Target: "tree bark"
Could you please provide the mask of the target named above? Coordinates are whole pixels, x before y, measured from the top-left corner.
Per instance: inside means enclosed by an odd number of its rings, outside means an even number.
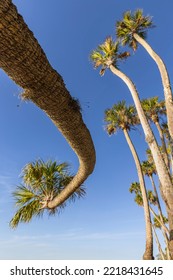
[[[171,87],[168,73],[165,65],[163,61],[160,57],[150,46],[147,42],[136,33],[133,34],[133,35],[136,41],[142,45],[153,59],[156,63],[160,72],[163,88],[164,92],[166,109],[167,113],[168,126],[171,137],[173,140],[173,99]]]
[[[144,260],[152,260],[154,259],[153,254],[153,240],[152,227],[151,218],[147,196],[146,188],[142,170],[139,158],[138,157],[136,150],[126,129],[123,130],[127,142],[128,144],[134,159],[138,175],[140,185],[143,201],[144,212],[146,229],[146,248],[143,257]]]
[[[61,193],[48,204],[48,208],[53,208],[59,205],[67,199],[87,178],[93,171],[95,163],[95,149],[89,131],[83,121],[82,116],[75,100],[72,98],[67,89],[60,74],[55,71],[50,65],[44,52],[24,21],[21,15],[18,14],[17,9],[11,0],[0,1],[0,66],[14,82],[24,89],[24,97],[34,103],[45,112],[64,136],[77,155],[79,160],[79,168],[77,173],[73,180],[69,184]]]

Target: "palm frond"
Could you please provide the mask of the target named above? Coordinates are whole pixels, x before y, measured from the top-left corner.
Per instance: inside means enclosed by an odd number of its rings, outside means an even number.
[[[123,18],[121,21],[117,21],[116,26],[116,34],[119,39],[120,40],[122,45],[127,45],[133,49],[134,51],[138,48],[138,44],[133,35],[136,33],[144,39],[146,39],[147,35],[147,30],[150,28],[154,27],[153,23],[152,22],[152,18],[149,16],[145,16],[144,17],[143,12],[140,8],[133,13],[130,11],[128,11],[123,14]]]
[[[50,209],[48,207],[48,203],[56,197],[70,182],[74,176],[70,174],[68,169],[69,165],[66,163],[57,164],[56,161],[52,161],[50,160],[46,162],[42,160],[36,160],[35,162],[29,163],[22,169],[22,174],[23,184],[17,186],[16,191],[13,192],[13,196],[15,200],[18,210],[12,219],[10,223],[10,227],[15,227],[21,222],[29,222],[33,216],[39,216],[46,211],[50,215],[57,213],[67,205],[67,203],[61,204],[58,208]],[[75,199],[84,196],[85,192],[84,188],[82,187],[77,189],[75,193],[69,198],[69,201],[75,201]]]
[[[37,198],[37,195],[27,188],[26,186],[20,185],[21,186],[17,186],[16,191],[12,193],[13,196],[16,202],[16,206],[24,205],[24,204],[29,202],[30,201],[35,198]]]
[[[43,211],[44,210],[40,208],[40,202],[38,200],[34,200],[32,201],[26,205],[25,205],[19,209],[11,220],[10,222],[10,226],[13,228],[16,228],[18,226],[19,222],[23,222],[25,223],[30,222],[33,216],[38,216],[42,215]]]

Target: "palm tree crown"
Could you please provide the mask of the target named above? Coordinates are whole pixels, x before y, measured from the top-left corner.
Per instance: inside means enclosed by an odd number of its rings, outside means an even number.
[[[158,101],[158,96],[150,98],[147,99],[143,99],[141,103],[145,113],[146,113],[147,118],[155,123],[158,122],[159,122],[159,117],[163,115],[166,115],[165,101]]]
[[[105,111],[105,116],[104,120],[108,123],[106,127],[108,134],[112,134],[116,132],[117,129],[120,129],[130,131],[130,129],[135,128],[135,125],[139,124],[139,120],[137,116],[135,107],[133,106],[126,106],[126,102],[125,101],[121,101],[113,106],[112,109],[109,109]]]
[[[121,53],[119,51],[119,43],[114,41],[111,37],[107,37],[104,43],[98,46],[96,50],[95,50],[91,53],[90,57],[94,64],[94,67],[97,68],[100,66],[101,66],[100,75],[104,75],[105,70],[111,65],[112,65],[117,68],[118,68],[118,60],[121,60],[126,58],[130,55],[129,52],[125,52]]]
[[[14,228],[21,222],[29,222],[33,216],[41,216],[46,209],[50,215],[55,213],[66,206],[65,202],[58,207],[49,209],[47,204],[54,199],[54,197],[58,196],[61,192],[69,183],[74,177],[69,173],[68,168],[68,164],[66,163],[57,164],[56,161],[50,161],[45,162],[42,160],[36,160],[35,162],[29,163],[23,168],[21,176],[23,180],[23,184],[19,185],[16,190],[13,194],[16,201],[16,205],[18,209],[16,213],[10,222],[10,226]],[[68,201],[72,201],[85,195],[85,190],[83,187],[79,187],[69,198]]]
[[[152,175],[157,173],[156,168],[154,163],[149,161],[143,161],[141,167],[142,165],[142,170],[144,174],[145,175],[149,177],[152,176]]]
[[[144,39],[146,38],[147,34],[147,29],[153,27],[154,27],[150,16],[143,16],[143,12],[140,8],[133,13],[130,11],[125,12],[123,16],[123,20],[121,21],[117,21],[116,26],[116,34],[119,39],[121,39],[122,46],[123,45],[128,45],[135,51],[137,48],[137,42],[133,36],[135,32],[136,33],[141,37]]]

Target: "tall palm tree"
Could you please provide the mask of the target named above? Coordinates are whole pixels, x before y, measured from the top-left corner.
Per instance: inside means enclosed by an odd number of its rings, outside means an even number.
[[[20,14],[18,13],[17,9],[11,0],[0,1],[0,66],[14,82],[24,89],[23,97],[33,102],[44,111],[64,136],[78,157],[79,161],[79,168],[77,174],[64,190],[48,204],[48,208],[54,208],[62,203],[82,184],[93,171],[95,163],[95,149],[89,132],[83,121],[78,102],[73,98],[71,96],[67,89],[61,76],[51,66],[44,52],[37,41]]]
[[[169,131],[173,140],[173,100],[170,82],[166,67],[163,61],[160,57],[151,47],[146,41],[147,34],[147,30],[153,26],[152,19],[148,16],[144,16],[142,10],[138,9],[133,14],[130,10],[124,13],[122,21],[117,21],[116,26],[116,31],[117,37],[121,39],[123,45],[128,45],[134,49],[132,50],[136,50],[138,46],[138,43],[142,45],[156,63],[160,72],[164,92],[167,114]]]
[[[128,132],[133,128],[134,128],[136,124],[139,124],[139,121],[134,106],[126,106],[126,102],[122,101],[117,104],[115,104],[112,108],[105,111],[105,120],[107,124],[106,127],[109,135],[115,133],[118,129],[122,130],[124,134],[129,147],[134,159],[139,179],[143,201],[144,208],[144,212],[146,227],[146,245],[145,252],[143,256],[143,259],[153,259],[153,237],[152,233],[151,220],[147,195],[144,178],[143,175],[141,166],[139,158],[133,143]]]
[[[165,103],[164,101],[160,101],[159,103],[158,96],[154,97],[148,98],[147,99],[143,99],[141,103],[148,120],[152,121],[156,126],[160,136],[162,144],[163,154],[167,167],[169,168],[169,159],[167,151],[167,149],[165,141],[164,134],[162,130],[162,128],[160,124],[160,118],[161,116],[166,114]]]
[[[125,58],[130,54],[126,53],[119,53],[119,46],[118,42],[114,42],[111,37],[108,37],[104,43],[98,46],[98,48],[92,52],[91,56],[91,60],[93,61],[95,68],[101,66],[101,70],[100,74],[102,75],[106,69],[110,69],[115,75],[122,79],[129,89],[133,98],[138,115],[145,135],[146,140],[152,153],[158,176],[162,186],[162,192],[164,195],[165,203],[167,204],[169,212],[169,217],[170,235],[172,238],[170,241],[170,245],[173,259],[173,187],[171,177],[160,151],[156,140],[149,124],[141,104],[137,90],[134,84],[129,77],[117,68],[118,61]]]
[[[22,176],[23,183],[17,187],[13,195],[16,201],[16,206],[19,208],[10,222],[10,226],[13,228],[17,227],[20,222],[30,222],[34,216],[40,216],[47,211],[50,215],[55,213],[66,206],[66,202],[63,202],[59,207],[51,208],[48,207],[49,202],[53,200],[56,197],[60,195],[63,190],[67,187],[70,181],[72,181],[73,177],[69,172],[69,167],[67,163],[63,163],[59,164],[55,161],[49,161],[45,162],[42,160],[36,160],[35,162],[29,163],[23,168],[21,178]],[[68,199],[68,201],[73,201],[77,198],[83,197],[85,195],[85,191],[84,187],[80,186]]]

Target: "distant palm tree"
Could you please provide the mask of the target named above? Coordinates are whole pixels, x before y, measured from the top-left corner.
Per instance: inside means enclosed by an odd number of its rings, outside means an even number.
[[[150,210],[154,216],[154,227],[160,228],[162,231],[165,241],[167,249],[167,254],[168,258],[170,258],[169,245],[168,247],[169,241],[169,231],[165,224],[168,220],[163,214],[159,198],[157,190],[153,177],[154,174],[157,174],[156,169],[154,163],[147,161],[143,161],[142,164],[142,170],[144,174],[150,178],[152,186],[153,186],[154,194],[156,200],[155,204],[157,205],[159,215],[156,215],[152,208],[150,206]],[[153,231],[156,236],[155,230],[154,228]]]
[[[164,134],[162,130],[162,128],[160,124],[160,118],[161,116],[166,114],[165,103],[164,101],[158,101],[158,97],[156,96],[157,97],[146,98],[148,99],[143,99],[141,102],[143,109],[148,119],[153,122],[156,126],[158,130],[161,140],[162,144],[163,154],[164,159],[167,166],[169,169],[169,159],[167,151],[167,149],[165,141]]]
[[[119,53],[119,46],[118,42],[114,42],[112,38],[108,37],[103,44],[99,45],[98,48],[91,53],[91,59],[93,62],[96,69],[99,65],[101,69],[100,73],[102,76],[106,69],[110,69],[115,75],[122,79],[129,89],[133,98],[138,115],[145,135],[146,140],[151,150],[155,165],[156,165],[157,173],[162,186],[162,191],[164,194],[164,200],[168,207],[169,211],[169,216],[170,236],[173,236],[173,186],[171,177],[164,160],[162,156],[157,142],[146,117],[139,98],[138,93],[134,84],[129,77],[125,75],[122,71],[118,70],[118,61],[124,59],[130,54],[126,52],[124,53]],[[170,242],[170,246],[172,246],[172,259],[173,257],[173,238]]]
[[[14,82],[24,89],[22,96],[23,98],[31,101],[47,114],[54,124],[60,131],[66,139],[71,147],[77,155],[79,160],[79,168],[77,173],[66,188],[62,191],[60,195],[54,198],[49,204],[49,208],[53,208],[62,204],[88,177],[93,171],[95,163],[95,151],[92,139],[89,131],[83,121],[79,104],[70,94],[61,76],[50,64],[43,50],[26,24],[14,5],[11,0],[0,1],[0,66]]]
[[[154,174],[157,174],[156,169],[154,163],[152,163],[148,161],[143,161],[141,167],[142,165],[142,170],[144,174],[145,175],[149,177],[154,191],[154,194],[156,198],[156,204],[157,204],[160,217],[160,219],[162,223],[162,225],[166,224],[164,222],[164,218],[161,207],[159,198],[157,190],[153,177]],[[166,236],[168,232],[168,229],[164,227],[163,228],[164,232],[165,230]]]
[[[144,212],[146,227],[146,247],[145,252],[143,256],[143,259],[153,259],[153,240],[151,224],[151,220],[147,195],[146,189],[141,166],[139,158],[135,148],[129,134],[129,131],[134,128],[136,124],[139,124],[139,120],[136,113],[134,106],[126,106],[126,102],[122,101],[117,104],[115,104],[112,108],[105,111],[105,118],[104,118],[107,124],[106,127],[108,134],[110,135],[114,133],[119,129],[121,129],[122,130],[124,134],[135,162],[136,167],[139,179],[142,196],[143,198]]]
[[[137,48],[139,42],[143,46],[156,63],[159,69],[162,81],[164,91],[165,99],[167,114],[169,131],[173,140],[173,100],[170,82],[166,67],[163,61],[160,57],[151,47],[146,41],[147,34],[147,30],[153,26],[152,19],[148,16],[144,16],[142,10],[138,9],[133,14],[130,10],[124,13],[122,21],[117,21],[116,26],[116,33],[118,38],[120,38],[123,45],[128,45],[133,48],[134,52]]]
[[[29,163],[23,168],[21,176],[23,180],[23,184],[17,187],[17,188],[13,195],[16,201],[16,206],[19,208],[10,222],[10,227],[14,228],[18,226],[19,222],[29,222],[35,216],[42,216],[43,212],[47,212],[50,214],[55,214],[59,210],[65,207],[66,203],[62,203],[59,207],[51,208],[48,207],[49,204],[54,198],[59,196],[73,178],[68,169],[69,167],[67,163],[57,164],[56,161],[49,161],[45,162],[42,160],[36,160],[35,162]],[[85,190],[83,186],[80,186],[68,199],[68,201],[74,201],[78,198],[85,196]]]
[[[154,210],[153,210],[150,205],[150,210],[154,215],[154,221],[151,225],[158,248],[160,254],[162,258],[162,259],[166,259],[164,255],[163,250],[162,250],[160,242],[156,232],[155,227],[159,227],[159,228],[161,227],[161,223],[160,218],[159,216],[155,214]],[[138,206],[144,206],[143,199],[141,191],[140,184],[137,182],[133,182],[130,187],[129,190],[131,193],[135,193],[135,199],[134,199]],[[150,203],[155,205],[157,201],[157,200],[152,191],[147,191],[147,194],[148,200]],[[164,241],[166,241],[166,245],[168,244],[167,240]],[[166,218],[164,216],[165,220],[164,220],[166,223]],[[168,253],[167,256],[169,256]],[[159,226],[158,225],[159,223]]]

